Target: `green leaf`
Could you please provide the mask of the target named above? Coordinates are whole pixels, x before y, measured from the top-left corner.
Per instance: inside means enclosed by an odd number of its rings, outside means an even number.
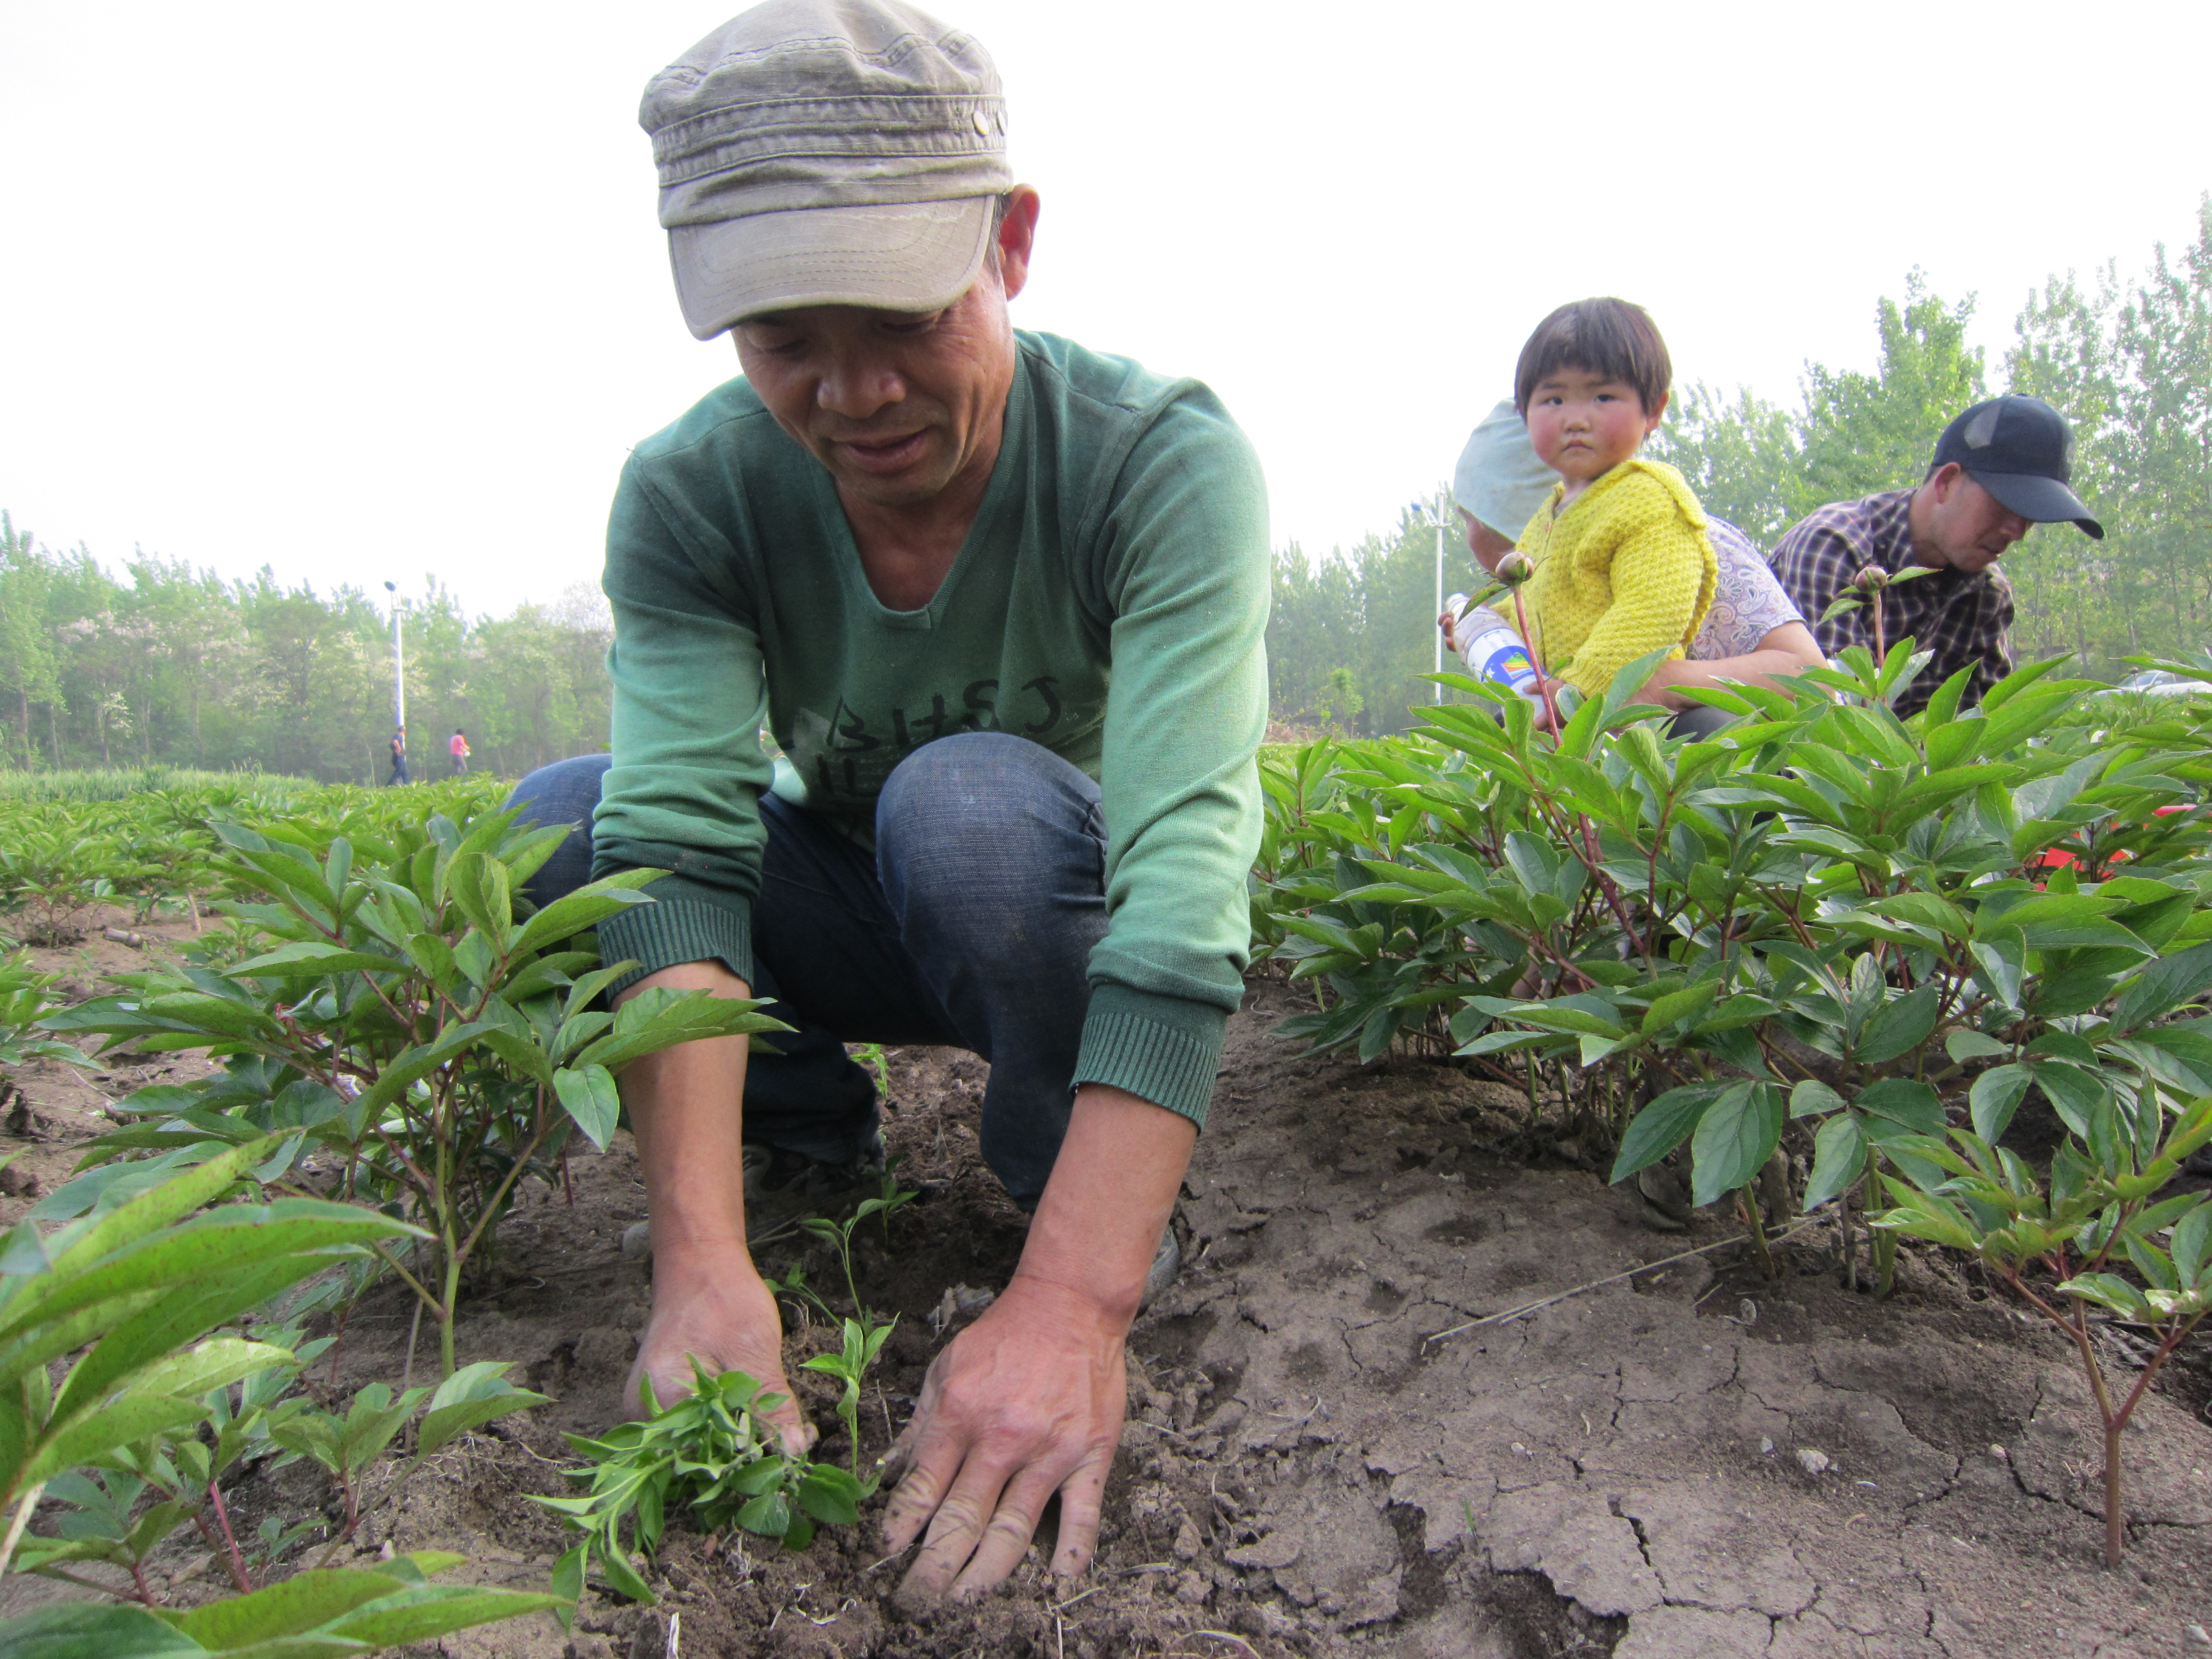
[[[1666,1157],[1694,1130],[1702,1116],[1723,1091],[1724,1085],[1705,1085],[1672,1089],[1655,1098],[1639,1111],[1624,1136],[1609,1181],[1615,1183]]]
[[[1655,1033],[1677,1023],[1697,1018],[1711,1005],[1722,987],[1717,978],[1702,981],[1686,988],[1656,998],[1644,1016],[1641,1028],[1646,1034]]]
[[[1770,1085],[1737,1084],[1729,1087],[1698,1122],[1692,1136],[1692,1203],[1700,1206],[1748,1183],[1766,1162],[1778,1145],[1784,1121],[1784,1104],[1780,1089]]]
[[[2142,1320],[2152,1311],[2140,1290],[2112,1274],[2094,1273],[2078,1275],[2057,1285],[2058,1292],[2094,1302],[2130,1320]]]
[[[2112,1014],[2114,1034],[2127,1033],[2202,995],[2212,984],[2212,943],[2205,943],[2151,963],[2125,983]]]
[[[666,988],[651,988],[627,1000],[617,1012],[613,1029],[574,1056],[572,1065],[599,1065],[617,1070],[635,1059],[685,1042],[708,1037],[793,1030],[782,1022],[757,1011],[765,1006],[765,1000],[720,999],[704,990],[676,991]]]
[[[556,1561],[550,1577],[550,1589],[552,1594],[572,1605],[568,1609],[556,1611],[564,1632],[572,1627],[574,1604],[580,1601],[585,1589],[586,1557],[589,1547],[588,1543],[581,1543],[562,1554]]]
[[[1986,1072],[1975,1080],[1969,1093],[1971,1115],[1975,1134],[1992,1146],[2002,1136],[2033,1078],[2028,1067],[2014,1063]]]
[[[858,1505],[862,1494],[858,1481],[846,1471],[830,1465],[812,1465],[799,1485],[795,1494],[799,1505],[811,1518],[827,1524],[854,1525],[859,1519]]]
[[[1962,1064],[1975,1059],[2006,1056],[2012,1051],[2008,1046],[1978,1031],[1957,1027],[1946,1034],[1945,1050],[1953,1061]]]
[[[458,1434],[516,1411],[549,1403],[548,1397],[520,1388],[504,1378],[511,1362],[483,1361],[460,1368],[441,1383],[432,1395],[417,1434],[417,1455],[428,1455]]]
[[[2065,1126],[2080,1138],[2089,1139],[2093,1115],[2110,1100],[2109,1085],[2100,1072],[2092,1068],[2056,1061],[2036,1066],[2033,1076]]]
[[[1826,1120],[1815,1137],[1814,1164],[1802,1204],[1808,1212],[1852,1187],[1864,1170],[1868,1149],[1856,1121],[1847,1113],[1838,1113]]]
[[[2173,1226],[2168,1250],[2183,1286],[2193,1285],[2208,1264],[2206,1246],[2212,1235],[2212,1200],[2201,1201]]]
[[[738,1524],[746,1530],[760,1535],[781,1539],[790,1528],[793,1518],[789,1504],[781,1492],[773,1492],[750,1500],[739,1510],[737,1518]]]
[[[561,1598],[548,1594],[471,1586],[424,1584],[409,1587],[360,1607],[326,1626],[326,1632],[386,1648],[430,1641],[453,1632],[562,1606]],[[491,867],[504,875],[504,867],[495,863]]]
[[[619,1549],[602,1551],[597,1557],[600,1572],[609,1588],[623,1596],[645,1605],[654,1605],[656,1599],[649,1586]]]
[[[1814,1079],[1806,1079],[1794,1085],[1791,1091],[1790,1115],[1794,1119],[1812,1116],[1823,1116],[1844,1109],[1847,1104],[1841,1095],[1828,1085]]]
[[[407,965],[389,957],[347,950],[337,945],[317,941],[300,941],[246,961],[228,971],[234,975],[276,978],[323,975],[347,971],[404,973]]]
[[[64,1468],[98,1462],[122,1449],[200,1421],[208,1414],[205,1407],[197,1401],[166,1396],[135,1396],[127,1395],[96,1411],[88,1411],[39,1443],[21,1466],[5,1483],[9,1490],[21,1490],[42,1482]]]
[[[398,1587],[394,1580],[380,1572],[355,1569],[308,1569],[251,1595],[224,1598],[178,1616],[178,1629],[210,1650],[220,1652],[277,1638],[305,1634],[326,1625],[357,1607],[392,1594]]]
[[[635,890],[660,873],[654,871],[632,871],[577,889],[534,915],[514,939],[513,951],[517,955],[538,950],[597,927],[599,923],[634,906],[653,902],[648,895]]]
[[[295,1356],[287,1349],[230,1337],[213,1337],[142,1370],[131,1380],[133,1392],[195,1397],[269,1367],[290,1362]]]
[[[1862,1091],[1854,1103],[1859,1109],[1903,1125],[1915,1133],[1940,1138],[1947,1131],[1947,1121],[1936,1090],[1923,1083],[1905,1079],[1891,1078],[1876,1080]]]
[[[473,1022],[444,1030],[432,1042],[408,1048],[385,1066],[375,1084],[360,1097],[356,1107],[371,1122],[415,1083],[476,1042],[488,1027]]]
[[[76,1601],[49,1602],[0,1624],[0,1650],[9,1659],[205,1659],[207,1649],[141,1606]]]
[[[1856,1049],[1856,1058],[1863,1064],[1878,1064],[1893,1060],[1913,1049],[1932,1033],[1942,1005],[1937,987],[1932,985],[1924,985],[1886,1005],[1868,1019]]]
[[[2023,935],[2015,928],[2000,928],[1970,947],[1984,983],[2005,1009],[2018,1009],[2021,1006],[2027,949]]]
[[[562,1106],[598,1151],[605,1152],[619,1122],[620,1098],[611,1073],[604,1065],[590,1064],[579,1070],[564,1067],[554,1072],[553,1083]]]

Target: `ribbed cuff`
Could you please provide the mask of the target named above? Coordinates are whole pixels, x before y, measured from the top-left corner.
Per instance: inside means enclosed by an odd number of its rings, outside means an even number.
[[[750,899],[716,893],[679,878],[662,878],[643,889],[656,902],[630,906],[599,923],[597,930],[602,962],[612,963],[634,958],[639,965],[614,981],[605,992],[611,998],[654,971],[685,963],[718,960],[750,986],[755,973],[750,945]]]
[[[1219,1008],[1176,997],[1152,994],[1115,983],[1099,983],[1093,987],[1073,1083],[1101,1083],[1122,1089],[1204,1126],[1224,1040],[1228,1014]]]

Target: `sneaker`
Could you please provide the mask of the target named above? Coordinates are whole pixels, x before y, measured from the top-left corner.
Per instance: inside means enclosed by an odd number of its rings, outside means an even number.
[[[854,1194],[877,1190],[887,1163],[880,1133],[872,1129],[866,1146],[847,1164],[832,1164],[762,1142],[743,1143],[743,1179],[749,1239],[755,1240],[804,1217],[837,1210]],[[622,1255],[635,1261],[653,1255],[649,1221],[640,1221],[626,1229],[621,1245]]]
[[[823,1214],[843,1208],[848,1201],[878,1188],[886,1164],[880,1133],[871,1128],[866,1143],[854,1157],[844,1164],[830,1164],[765,1143],[746,1142],[743,1146],[744,1181],[749,1235],[755,1237],[809,1216]]]
[[[1181,1249],[1171,1222],[1164,1231],[1147,1274],[1139,1304],[1140,1313],[1171,1285],[1178,1276],[1182,1264]]]
[[[1663,1164],[1654,1164],[1638,1172],[1633,1184],[1639,1200],[1644,1224],[1656,1231],[1678,1232],[1686,1231],[1692,1213],[1690,1193],[1675,1173]]]

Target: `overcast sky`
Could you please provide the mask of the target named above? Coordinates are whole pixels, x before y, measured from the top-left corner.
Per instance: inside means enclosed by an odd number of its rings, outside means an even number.
[[[1255,439],[1270,478],[1275,536],[1317,550],[1378,528],[1447,475],[1469,425],[1501,394],[1526,332],[1561,301],[1611,292],[1648,305],[1668,338],[1679,376],[1792,398],[1803,361],[1871,367],[1874,303],[1917,264],[1947,298],[1978,291],[1993,368],[2027,290],[2054,270],[2142,267],[2155,240],[2185,243],[2212,170],[2203,74],[2212,56],[2212,6],[1906,3],[1261,6],[1217,0],[948,0],[939,12],[983,38],[1007,82],[1013,166],[1045,198],[1037,259],[1016,321],[1212,382]],[[723,0],[630,0],[584,8],[456,0],[363,7],[15,0],[0,24],[0,501],[50,545],[82,543],[118,567],[137,547],[241,576],[267,562],[286,580],[418,589],[427,570],[492,613],[597,577],[605,506],[625,450],[736,370],[729,343],[692,342],[675,306],[636,100],[647,77],[726,16]]]

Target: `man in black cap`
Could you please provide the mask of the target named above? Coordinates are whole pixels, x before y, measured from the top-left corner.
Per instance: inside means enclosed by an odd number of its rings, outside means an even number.
[[[1931,573],[1882,592],[1884,639],[1891,643],[1909,635],[1934,655],[1924,672],[1896,700],[1900,716],[1919,711],[1953,673],[1972,668],[1960,706],[1972,706],[2013,668],[2008,637],[2014,611],[2011,586],[1996,563],[2036,523],[2070,520],[2092,538],[2102,538],[2102,529],[2069,484],[2073,438],[2066,418],[2038,398],[2010,393],[1972,406],[1953,420],[1939,439],[1929,471],[1919,486],[1822,506],[1785,533],[1772,556],[1777,574],[1831,658],[1850,644],[1875,647],[1873,613],[1868,606],[1821,622],[1830,605],[1870,565],[1892,573],[1917,565]]]

